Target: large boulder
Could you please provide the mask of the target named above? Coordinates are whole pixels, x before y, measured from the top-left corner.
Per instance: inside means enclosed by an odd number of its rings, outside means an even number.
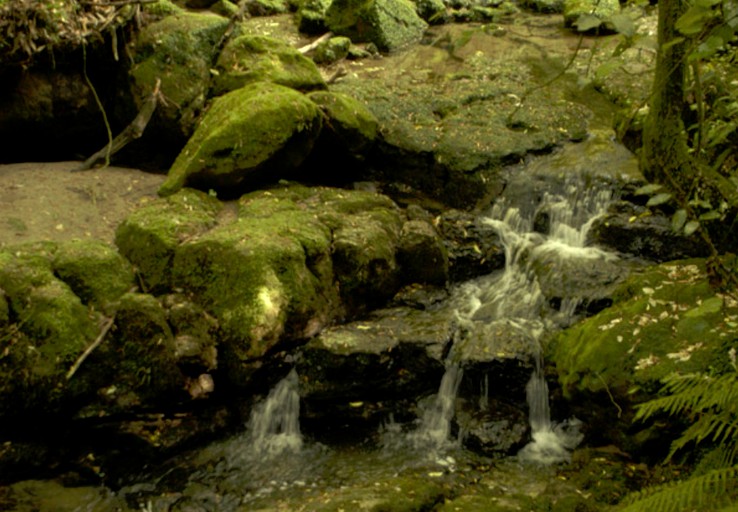
[[[633,405],[655,396],[661,385],[660,380],[674,372],[684,374],[709,368],[726,368],[729,363],[728,351],[734,347],[738,331],[735,320],[738,310],[735,301],[713,289],[709,282],[704,260],[681,260],[652,267],[627,279],[615,292],[613,306],[557,335],[548,347],[548,358],[555,366],[563,393],[579,411],[577,416],[585,422],[591,443],[621,440],[627,443],[642,442],[649,436],[643,435],[623,439],[633,415]],[[602,407],[601,403],[611,403],[612,407]]]
[[[265,81],[272,82],[300,90],[324,89],[326,85],[315,63],[285,42],[265,36],[245,35],[229,40],[218,57],[212,90],[214,95],[220,95],[254,82]]]
[[[197,119],[205,105],[210,82],[212,64],[219,39],[223,34],[228,23],[226,18],[211,13],[184,13],[168,16],[143,28],[131,47],[133,64],[130,70],[131,84],[131,93],[139,109],[153,90],[157,80],[161,80],[160,91],[168,101],[158,106],[147,132],[147,137],[154,133],[160,138],[181,144],[194,130]]]
[[[144,287],[166,296],[170,324],[175,327],[175,353],[192,379],[217,367],[236,385],[247,385],[260,359],[279,348],[279,344],[311,338],[336,319],[353,316],[388,301],[416,272],[408,261],[402,273],[396,259],[403,219],[399,208],[387,197],[369,192],[287,185],[245,195],[236,204],[223,208],[209,195],[186,189],[148,205],[131,215],[118,229],[117,240],[121,251],[135,264]],[[198,316],[213,317],[213,323],[195,320]],[[217,347],[212,341],[215,331],[219,340]]]
[[[185,383],[176,365],[171,334],[163,308],[153,296],[127,292],[133,282],[133,272],[129,265],[108,247],[92,242],[69,242],[61,244],[27,245],[0,252],[0,285],[8,316],[1,328],[3,337],[9,342],[0,363],[0,416],[69,414],[80,409],[83,416],[134,410],[142,406],[166,403],[184,390]]]
[[[267,82],[258,82],[233,91],[216,99],[201,120],[199,126],[170,169],[167,179],[158,191],[162,196],[170,195],[186,185],[206,190],[214,190],[223,196],[232,197],[265,182],[274,182],[293,174],[310,152],[322,128],[322,114],[317,105],[299,92],[287,87]]]
[[[419,41],[427,27],[426,22],[419,17],[412,3],[407,0],[334,0],[326,12],[325,18],[327,27],[334,33],[347,36],[356,42],[372,42],[382,51],[393,51]]]

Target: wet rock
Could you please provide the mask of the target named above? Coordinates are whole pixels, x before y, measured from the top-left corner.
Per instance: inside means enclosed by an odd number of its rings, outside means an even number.
[[[301,394],[306,403],[307,417],[327,422],[346,421],[352,417],[363,417],[366,421],[368,413],[376,422],[387,417],[387,413],[396,409],[397,403],[406,400],[413,401],[417,396],[434,392],[443,373],[442,358],[454,332],[453,314],[448,311],[421,311],[408,308],[392,308],[373,312],[367,319],[328,329],[302,347],[296,366],[301,379]]]
[[[618,261],[616,256],[591,248],[578,251],[573,249],[563,258],[559,248],[543,245],[533,250],[531,257],[530,267],[538,280],[541,291],[550,305],[558,310],[571,312],[585,311],[591,314],[598,312],[611,304],[611,297],[615,289],[628,275],[628,265]]]
[[[382,74],[362,73],[347,76],[333,86],[333,90],[351,95],[366,105],[379,121],[383,137],[369,161],[373,169],[367,178],[387,183],[401,183],[454,207],[469,209],[500,192],[505,187],[499,171],[500,166],[519,161],[526,153],[548,151],[568,140],[581,140],[586,136],[588,112],[586,108],[567,99],[564,90],[546,89],[547,99],[527,99],[524,106],[517,108],[509,91],[524,90],[537,80],[533,69],[503,60],[501,56],[513,50],[506,40],[481,30],[466,34],[459,33],[456,28],[444,29],[436,38],[439,42],[447,37],[452,50],[445,50],[436,46],[418,48],[410,53],[396,69],[385,69]],[[450,71],[451,62],[463,55],[464,73],[458,76]],[[486,49],[475,52],[465,51],[466,47]],[[458,39],[465,41],[457,50],[454,42]],[[489,69],[495,69],[494,80],[489,79]],[[428,82],[429,74],[434,77],[433,83]],[[429,67],[429,62],[439,62]]]
[[[451,282],[459,282],[490,273],[503,267],[505,263],[504,250],[496,230],[491,226],[483,222],[477,215],[457,210],[448,210],[439,217],[437,227],[444,241],[449,259],[449,277]]]
[[[258,82],[271,82],[302,91],[324,89],[326,85],[315,63],[285,42],[265,36],[245,35],[229,40],[218,57],[216,68],[217,72],[212,82],[212,93],[217,96],[240,88],[247,84]]]
[[[683,258],[705,256],[709,255],[709,249],[696,234],[685,236],[672,230],[670,218],[641,206],[623,201],[614,204],[605,215],[595,220],[588,236],[593,242],[616,251],[658,262],[663,262]]]
[[[154,89],[157,79],[161,80],[161,92],[167,99],[166,103],[158,106],[146,131],[147,137],[153,133],[162,138],[182,144],[194,131],[196,122],[205,104],[211,76],[210,72],[218,42],[228,23],[227,19],[213,14],[184,12],[180,14],[168,16],[143,28],[131,48],[133,63],[130,72],[132,94],[138,110]]]
[[[135,278],[132,266],[113,248],[106,243],[94,240],[74,240],[59,244],[55,252],[52,264],[55,274],[71,288],[84,304],[93,305],[104,311],[114,310],[114,303],[125,293],[135,287]]]
[[[122,222],[116,231],[116,243],[121,254],[134,264],[143,283],[144,291],[159,293],[168,291],[177,286],[172,277],[172,263],[175,250],[181,242],[206,231],[215,225],[216,216],[222,205],[215,199],[203,193],[192,190],[184,190],[178,193],[137,210]]]
[[[464,446],[475,452],[490,456],[513,455],[529,441],[529,427],[528,418],[524,408],[515,407],[493,399],[489,401],[483,397],[480,403],[461,399],[457,400],[456,413],[454,421],[458,429],[463,433],[462,438]]]
[[[634,274],[619,286],[613,297],[613,306],[557,335],[549,346],[547,359],[554,363],[564,395],[575,405],[575,414],[587,425],[587,435],[590,442],[606,444],[614,440],[637,444],[639,438],[632,430],[633,405],[654,397],[661,386],[661,379],[673,372],[684,374],[710,367],[727,369],[729,364],[728,351],[735,346],[738,305],[733,299],[716,292],[710,285],[703,260],[681,260],[652,267],[639,274]],[[623,438],[630,427],[632,436]],[[602,403],[611,403],[612,407],[601,407]],[[636,446],[625,449],[640,449]]]
[[[309,154],[322,127],[322,117],[319,108],[305,96],[294,90],[277,84],[258,82],[228,93],[216,99],[202,119],[196,131],[171,167],[167,179],[158,192],[162,195],[170,195],[185,186],[208,190],[212,189],[225,196],[233,197],[266,182],[274,182],[293,173]]]
[[[427,222],[419,220],[410,220],[404,224],[401,231],[397,258],[402,270],[403,276],[407,282],[432,284],[444,286],[448,280],[449,274],[449,259],[444,245],[434,227]]]
[[[357,42],[372,42],[382,51],[393,51],[420,40],[427,25],[417,14],[413,4],[407,0],[375,0],[371,2],[365,2],[357,0],[334,0],[326,12],[325,18],[327,27],[336,34],[346,36]]]

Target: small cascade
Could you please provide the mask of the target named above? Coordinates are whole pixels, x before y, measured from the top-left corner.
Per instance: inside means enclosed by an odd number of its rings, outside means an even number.
[[[255,452],[265,455],[273,456],[285,452],[298,452],[302,447],[302,439],[299,422],[300,401],[298,391],[299,380],[296,370],[292,369],[289,374],[272,389],[265,400],[257,405],[252,412],[249,422],[248,431],[248,440],[250,448]]]
[[[552,310],[543,294],[534,267],[539,262],[548,262],[555,268],[560,267],[557,263],[572,258],[583,261],[598,259],[613,260],[616,256],[599,249],[586,246],[587,232],[595,218],[605,211],[611,198],[610,191],[585,185],[573,179],[558,193],[545,193],[539,205],[524,204],[512,205],[502,200],[495,205],[485,222],[495,227],[505,251],[506,263],[504,270],[495,276],[460,287],[459,295],[465,298],[457,308],[458,324],[466,329],[473,329],[475,324],[504,320],[510,327],[530,340],[536,366],[526,388],[532,442],[519,453],[520,458],[546,464],[568,460],[569,451],[582,440],[575,421],[555,425],[551,419],[547,384],[544,377],[540,340],[543,333],[555,327],[552,319],[557,318],[557,325],[565,325],[571,321],[579,304],[576,299],[565,298],[557,312]],[[480,398],[480,407],[487,407],[487,398]],[[482,395],[486,396],[487,390],[483,388]]]
[[[458,363],[448,363],[437,394],[433,398],[428,408],[424,411],[419,428],[411,434],[411,440],[416,447],[429,447],[435,449],[441,448],[448,444],[451,431],[451,420],[453,419],[456,399],[463,372]]]

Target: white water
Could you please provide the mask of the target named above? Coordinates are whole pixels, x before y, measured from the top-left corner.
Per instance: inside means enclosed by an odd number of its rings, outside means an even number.
[[[535,212],[529,205],[509,205],[500,200],[485,220],[498,232],[505,251],[506,265],[497,278],[486,281],[486,285],[467,283],[460,288],[465,300],[457,309],[459,324],[464,328],[473,328],[474,322],[504,320],[514,329],[531,340],[535,361],[535,369],[526,388],[532,441],[518,454],[521,459],[547,464],[568,460],[570,452],[581,440],[576,419],[557,424],[552,423],[549,403],[548,386],[544,377],[540,341],[544,332],[553,328],[552,318],[560,325],[570,323],[579,302],[574,299],[564,300],[558,312],[552,311],[548,305],[532,267],[536,261],[561,261],[574,258],[585,264],[596,259],[615,260],[614,255],[593,247],[586,247],[586,235],[593,221],[604,212],[610,200],[610,192],[572,182],[566,185],[561,194],[546,193],[538,209],[545,209],[549,217],[549,229],[547,235],[533,231]],[[448,436],[461,374],[457,364],[449,364],[436,400],[438,405],[426,411],[420,431],[440,443],[442,435]],[[483,389],[480,407],[487,407],[486,394],[489,390]],[[452,387],[445,384],[447,379],[456,383]]]
[[[298,391],[299,380],[297,373],[294,369],[272,389],[265,400],[257,405],[252,412],[249,422],[248,433],[248,443],[251,450],[264,456],[274,456],[286,452],[298,452],[302,447],[303,442],[299,425],[300,401]]]

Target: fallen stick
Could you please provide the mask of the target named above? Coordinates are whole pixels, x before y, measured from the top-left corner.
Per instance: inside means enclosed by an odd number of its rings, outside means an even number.
[[[162,98],[160,90],[161,80],[157,78],[154,89],[141,108],[135,119],[117,136],[113,140],[91,156],[72,172],[77,172],[92,169],[99,161],[104,160],[108,161],[111,156],[119,151],[129,143],[141,137],[153,114],[158,103],[162,102]]]
[[[66,375],[66,381],[70,380],[82,364],[93,351],[101,344],[110,328],[112,327],[114,321],[115,315],[107,319],[98,336],[92,344],[88,346],[75,362]]]
[[[329,39],[333,36],[332,32],[328,32],[317,39],[311,43],[302,47],[297,50],[299,53],[304,54],[309,52],[313,50],[323,42]]]

